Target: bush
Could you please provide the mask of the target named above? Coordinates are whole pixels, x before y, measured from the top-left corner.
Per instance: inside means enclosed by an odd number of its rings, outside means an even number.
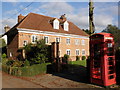
[[[26,59],[24,63],[24,66],[30,66],[30,62]]]
[[[86,56],[82,56],[82,60],[86,60]]]
[[[2,59],[6,58],[8,56],[5,54],[6,53],[2,54]]]
[[[80,60],[80,56],[76,56],[76,61],[79,61]]]
[[[33,45],[34,44],[29,44],[24,47],[26,54],[26,59],[29,60],[29,61],[31,65],[35,64],[39,64],[44,63],[49,60],[48,59],[50,56],[51,51],[50,53],[50,47],[47,45],[46,45],[44,40],[43,39],[38,41]]]
[[[65,54],[63,58],[63,62],[62,60],[63,63],[68,63],[69,55]]]
[[[12,67],[6,65],[2,65],[2,70],[7,73],[12,75],[21,76],[32,76],[40,74],[45,74],[47,71],[47,65],[51,63],[44,63],[42,64],[37,64],[30,66],[25,67],[27,66],[24,67]],[[10,70],[11,67],[11,71]]]
[[[16,60],[14,61],[12,66],[17,67],[21,67],[23,64],[23,62],[18,60]]]
[[[6,63],[6,65],[11,66],[13,65],[14,61],[12,60],[8,60]]]

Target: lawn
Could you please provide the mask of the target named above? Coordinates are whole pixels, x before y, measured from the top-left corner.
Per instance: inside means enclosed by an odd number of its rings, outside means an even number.
[[[69,61],[69,64],[76,65],[80,65],[86,67],[86,60],[82,60],[80,61]]]

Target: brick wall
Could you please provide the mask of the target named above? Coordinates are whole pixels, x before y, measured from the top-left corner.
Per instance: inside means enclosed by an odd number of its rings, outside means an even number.
[[[14,34],[16,35],[11,35],[9,36],[8,34],[8,39],[9,43],[8,41],[7,51],[7,55],[9,59],[16,59],[16,57],[17,57],[19,53],[18,52],[18,34]]]
[[[70,56],[73,61],[77,60],[76,59],[76,49],[79,49],[80,53],[79,57],[80,55],[80,57],[85,56],[89,56],[89,39],[76,38],[70,37],[69,36],[70,40],[70,45],[67,45],[66,42],[66,38],[69,38],[67,37],[60,37],[60,46],[59,44],[60,48],[59,46],[60,52],[60,57],[61,57],[65,56],[63,55],[66,54],[66,50],[69,49],[70,49],[71,53],[70,51]],[[18,41],[19,39],[18,43],[19,41],[18,46],[19,48],[23,47],[23,42],[26,41],[29,43],[31,43],[31,36],[33,35],[37,35],[38,39],[42,39],[44,36],[48,36],[49,38],[49,44],[53,43],[51,42],[56,42],[56,38],[57,36],[48,35],[38,34],[23,33],[19,33],[19,35],[18,33],[19,37]],[[75,40],[78,39],[79,41],[79,45],[75,45]],[[82,49],[85,49],[86,54],[84,55],[82,55]],[[82,42],[80,41],[85,40],[85,45],[82,45]]]

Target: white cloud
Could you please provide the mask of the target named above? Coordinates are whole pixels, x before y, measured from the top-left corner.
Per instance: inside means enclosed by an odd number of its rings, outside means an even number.
[[[109,15],[104,15],[100,14],[102,15],[95,15],[95,18],[94,19],[96,32],[99,32],[106,28],[108,24],[113,24],[113,17]]]
[[[44,11],[46,15],[53,16],[57,16],[65,13],[66,14],[71,13],[75,10],[74,9],[72,6],[65,2],[58,2],[60,3],[56,2],[51,2],[49,3],[44,3],[41,7],[40,5],[39,9]]]
[[[34,0],[34,2],[89,2],[89,0]],[[33,2],[33,0],[2,0],[5,2]],[[92,0],[95,2],[119,2],[119,0]]]
[[[8,15],[12,15],[12,12],[13,14],[17,13],[17,10],[15,9],[14,10],[11,10],[4,13],[4,12],[2,13],[3,15],[7,15],[8,16]],[[14,13],[13,13],[14,12]]]
[[[1,0],[4,2],[17,2],[19,0]]]
[[[0,27],[2,27],[2,32],[4,32],[4,26],[7,25],[11,27],[12,27],[17,23],[17,19],[8,19],[8,21],[5,17],[4,19],[0,20],[0,24],[1,22],[2,24]]]
[[[60,16],[61,15],[65,13],[69,21],[73,22],[76,25],[82,29],[88,29],[89,27],[89,22],[88,11],[89,13],[88,9],[89,11],[88,7],[84,8],[75,8],[66,2],[42,2],[42,6],[41,4],[37,9],[34,9],[34,7],[30,7],[25,10],[24,9],[24,13],[28,13],[28,10],[33,12],[36,13],[37,13],[53,17],[55,17],[59,18]],[[116,24],[116,21],[113,21],[114,15],[117,15],[117,6],[102,7],[100,4],[99,6],[95,6],[95,10],[94,14],[95,18],[94,19],[96,31],[99,32],[105,28],[107,28],[105,27],[109,24],[114,24],[112,23]],[[3,25],[9,24],[7,25],[11,26],[15,25],[16,21],[16,19],[11,19],[11,20],[4,22]],[[22,4],[21,6],[18,7],[23,8]],[[111,14],[109,14],[106,12],[111,12]],[[80,13],[75,13],[75,12],[79,12]],[[7,12],[10,13],[10,12],[11,11]]]

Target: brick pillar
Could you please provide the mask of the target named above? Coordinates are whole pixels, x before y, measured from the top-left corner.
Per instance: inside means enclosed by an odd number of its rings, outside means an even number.
[[[51,47],[52,51],[51,49],[52,57],[52,59],[55,59],[56,57],[56,44],[57,43],[53,42]]]

